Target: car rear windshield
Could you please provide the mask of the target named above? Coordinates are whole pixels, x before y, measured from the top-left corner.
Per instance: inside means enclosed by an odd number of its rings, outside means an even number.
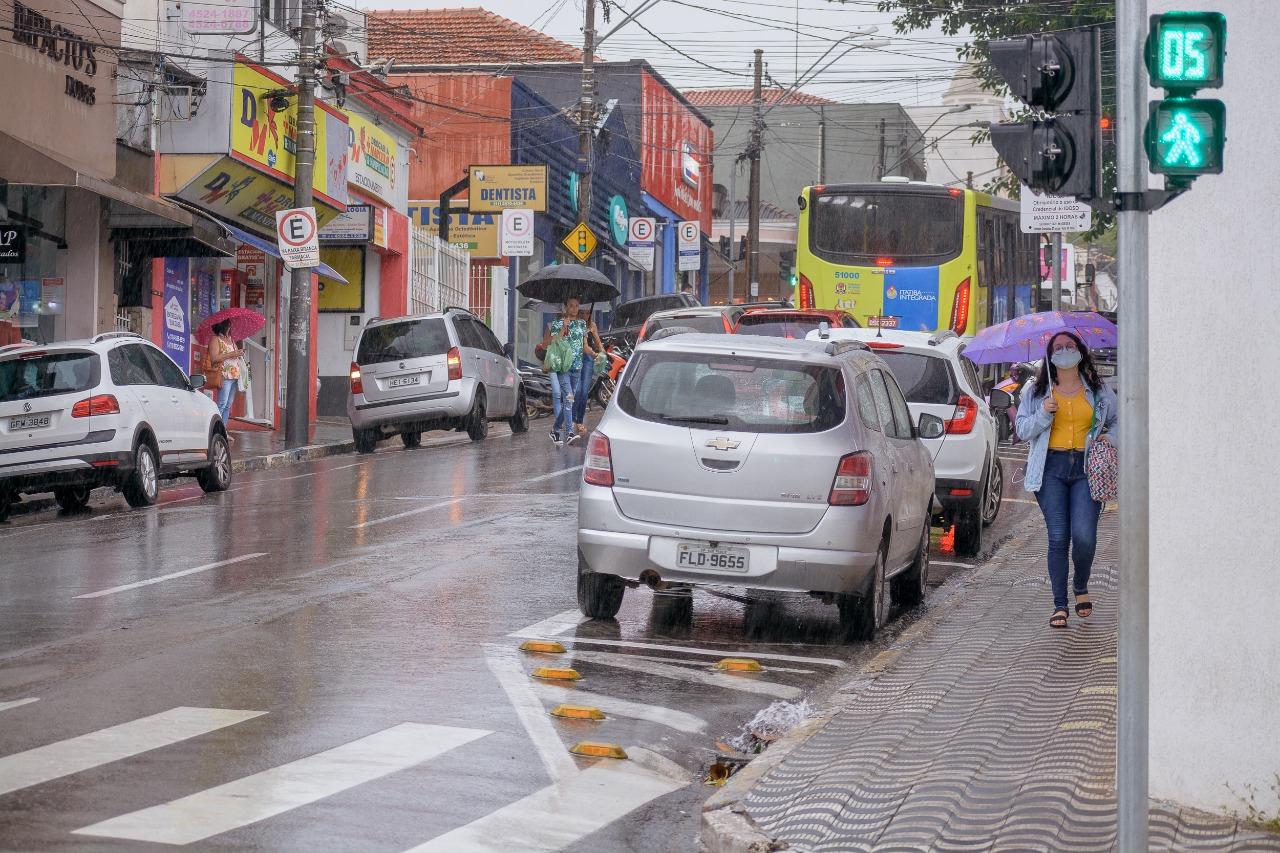
[[[445,354],[451,346],[445,321],[440,317],[389,323],[367,329],[361,339],[356,359],[359,364],[371,364],[395,360],[412,359]]]
[[[889,350],[877,350],[877,354],[887,363],[907,401],[911,403],[934,404],[954,404],[957,398],[955,385],[948,362],[943,358]]]
[[[100,377],[100,360],[96,353],[82,351],[43,353],[12,357],[0,362],[0,403],[26,400],[57,395],[83,392],[97,385]]]
[[[792,361],[724,355],[659,352],[639,353],[618,396],[619,405],[625,413],[643,420],[695,428],[764,433],[815,433],[833,428],[845,419],[845,389],[842,373],[836,368],[800,364]]]
[[[652,314],[658,311],[681,307],[681,299],[677,296],[670,297],[647,298],[621,304],[614,309],[611,316],[611,328],[619,328],[640,325]]]
[[[660,329],[681,328],[686,328],[703,333],[726,333],[724,322],[720,314],[712,315],[698,315],[686,317],[667,317],[651,320],[645,336],[651,336]]]
[[[844,192],[835,190],[818,196],[811,212],[810,249],[819,257],[833,263],[872,264],[887,258],[894,266],[930,265],[956,256],[960,252],[963,218],[962,199],[953,195],[904,191]]]
[[[818,329],[824,318],[800,315],[776,316],[746,314],[738,321],[737,334],[802,339],[811,331]]]

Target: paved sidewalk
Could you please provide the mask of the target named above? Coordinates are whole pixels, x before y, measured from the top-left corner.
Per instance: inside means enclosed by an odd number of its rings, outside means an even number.
[[[1072,617],[1067,631],[1051,630],[1047,624],[1052,605],[1045,569],[1046,542],[1040,524],[1027,525],[991,564],[977,570],[950,604],[908,631],[834,696],[825,714],[798,728],[741,771],[705,805],[703,841],[709,851],[813,850],[818,851],[958,850],[1112,851],[1115,844],[1116,800],[1114,791],[1117,597],[1117,535],[1114,511],[1102,518],[1098,556],[1090,586],[1097,604],[1090,620]],[[1155,850],[1280,851],[1280,840],[1228,819],[1152,802],[1151,847]]]

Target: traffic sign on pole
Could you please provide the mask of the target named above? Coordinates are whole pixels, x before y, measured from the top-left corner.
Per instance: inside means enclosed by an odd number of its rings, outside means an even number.
[[[699,270],[701,267],[700,229],[698,221],[680,221],[677,226],[678,262],[678,272]]]
[[[594,252],[598,244],[598,240],[586,223],[578,223],[562,241],[562,245],[581,262],[585,262]]]
[[[277,242],[281,257],[287,267],[293,269],[316,267],[320,264],[319,249],[319,230],[314,206],[280,211],[276,212],[277,234]]]
[[[1052,233],[1056,232],[1079,233],[1089,231],[1092,227],[1092,210],[1088,205],[1069,197],[1041,195],[1024,186],[1021,189],[1021,211],[1020,224],[1022,233]]]
[[[649,217],[634,217],[629,220],[627,245],[629,258],[646,271],[652,271],[654,266],[656,225],[656,219]]]
[[[534,212],[530,209],[505,209],[501,215],[501,226],[500,251],[502,255],[509,257],[525,257],[532,256],[534,252]]]

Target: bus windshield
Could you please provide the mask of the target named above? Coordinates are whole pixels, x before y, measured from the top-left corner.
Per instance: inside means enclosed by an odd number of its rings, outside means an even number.
[[[850,192],[832,190],[817,196],[810,212],[810,252],[828,262],[849,265],[872,265],[887,259],[894,266],[933,265],[957,256],[962,248],[963,211],[962,197],[948,194],[894,191]]]

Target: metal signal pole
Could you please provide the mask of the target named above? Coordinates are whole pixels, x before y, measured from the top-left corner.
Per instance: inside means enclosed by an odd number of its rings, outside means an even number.
[[[310,402],[313,391],[309,379],[312,298],[312,268],[298,268],[291,271],[285,423],[287,447],[299,447],[308,443],[310,430]],[[294,208],[312,207],[315,148],[314,85],[316,60],[317,22],[317,0],[302,0],[297,88],[298,139],[296,157]]]
[[[761,197],[761,156],[763,123],[762,112],[762,101],[763,49],[755,49],[753,97],[753,122],[751,134],[750,153],[749,209],[748,232],[748,279],[753,297],[758,292],[759,268],[760,207]]]
[[[584,43],[582,59],[582,79],[579,109],[579,146],[577,168],[579,179],[577,196],[578,222],[589,223],[591,197],[592,149],[595,97],[593,58],[595,47],[595,0],[586,0],[585,10]]]

